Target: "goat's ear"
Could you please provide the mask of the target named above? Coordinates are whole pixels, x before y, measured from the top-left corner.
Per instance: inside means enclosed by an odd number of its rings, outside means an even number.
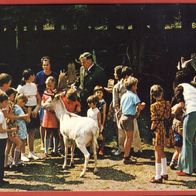
[[[54,100],[59,100],[60,96],[60,93],[56,94],[55,93]]]

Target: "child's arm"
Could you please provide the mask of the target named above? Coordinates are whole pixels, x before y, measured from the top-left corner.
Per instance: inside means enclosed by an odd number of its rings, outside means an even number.
[[[106,112],[107,104],[105,103],[103,107],[103,118],[102,123],[103,129],[105,127],[106,119]]]
[[[100,132],[102,131],[101,128],[101,113],[99,111],[97,114],[98,125]]]
[[[0,133],[12,132],[16,132],[17,130],[17,128],[15,127],[8,129],[4,129],[2,128],[2,124],[0,124]]]
[[[40,109],[41,101],[41,97],[39,93],[37,91],[36,99],[37,97],[37,105],[33,111],[31,113],[32,116],[36,118],[39,110]]]
[[[136,117],[139,117],[140,111],[144,109],[146,104],[143,102],[142,103],[138,103],[136,107]]]

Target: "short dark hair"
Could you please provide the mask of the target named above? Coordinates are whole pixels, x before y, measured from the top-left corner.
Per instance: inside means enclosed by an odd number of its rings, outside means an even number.
[[[6,93],[8,97],[13,94],[17,94],[17,90],[14,88],[10,87],[6,92]]]
[[[98,91],[102,91],[104,94],[104,88],[102,86],[96,85],[93,91],[94,93]]]
[[[26,82],[25,81],[29,79],[30,76],[34,75],[34,73],[32,69],[27,69],[23,71],[22,76],[21,85],[25,85]]]
[[[11,75],[10,75],[6,73],[1,73],[0,76],[0,84],[1,88],[4,84],[10,83],[8,82],[12,81],[12,79]]]
[[[2,92],[1,94],[0,92],[0,103],[1,103],[6,100],[8,100],[8,96],[6,94]]]
[[[47,56],[43,56],[41,59],[41,64],[43,64],[43,62],[45,59],[49,60],[50,64],[51,62],[51,57]]]
[[[90,104],[90,103],[97,104],[98,100],[97,96],[93,95],[89,96],[87,99],[87,103]]]
[[[131,67],[125,66],[122,68],[122,78],[125,78],[125,76],[132,76],[133,75],[133,71]]]
[[[122,71],[123,65],[118,65],[114,67],[114,71],[116,74],[119,80],[122,78]]]

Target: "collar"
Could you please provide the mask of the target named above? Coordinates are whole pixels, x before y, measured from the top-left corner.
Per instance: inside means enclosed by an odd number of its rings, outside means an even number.
[[[91,71],[89,70],[94,66],[94,62],[88,69],[87,71]]]

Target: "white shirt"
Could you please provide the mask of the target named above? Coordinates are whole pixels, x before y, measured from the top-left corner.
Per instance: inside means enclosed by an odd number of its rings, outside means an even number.
[[[179,85],[183,87],[183,94],[185,102],[185,114],[188,114],[192,112],[196,112],[196,88],[191,85],[187,83],[183,83]]]
[[[0,111],[0,123],[3,129],[7,129],[7,125],[5,117],[1,109]],[[8,137],[8,136],[7,132],[1,133],[0,131],[0,139],[7,139]]]
[[[100,112],[98,108],[93,108],[95,109],[89,108],[87,112],[87,117],[91,118],[97,122],[98,125],[98,113]]]
[[[37,92],[37,87],[35,83],[26,83],[26,84],[22,86],[20,84],[17,88],[18,93],[25,94],[23,95],[27,96],[28,100],[28,103],[27,101],[26,106],[36,106],[37,104],[37,96],[36,98]]]

